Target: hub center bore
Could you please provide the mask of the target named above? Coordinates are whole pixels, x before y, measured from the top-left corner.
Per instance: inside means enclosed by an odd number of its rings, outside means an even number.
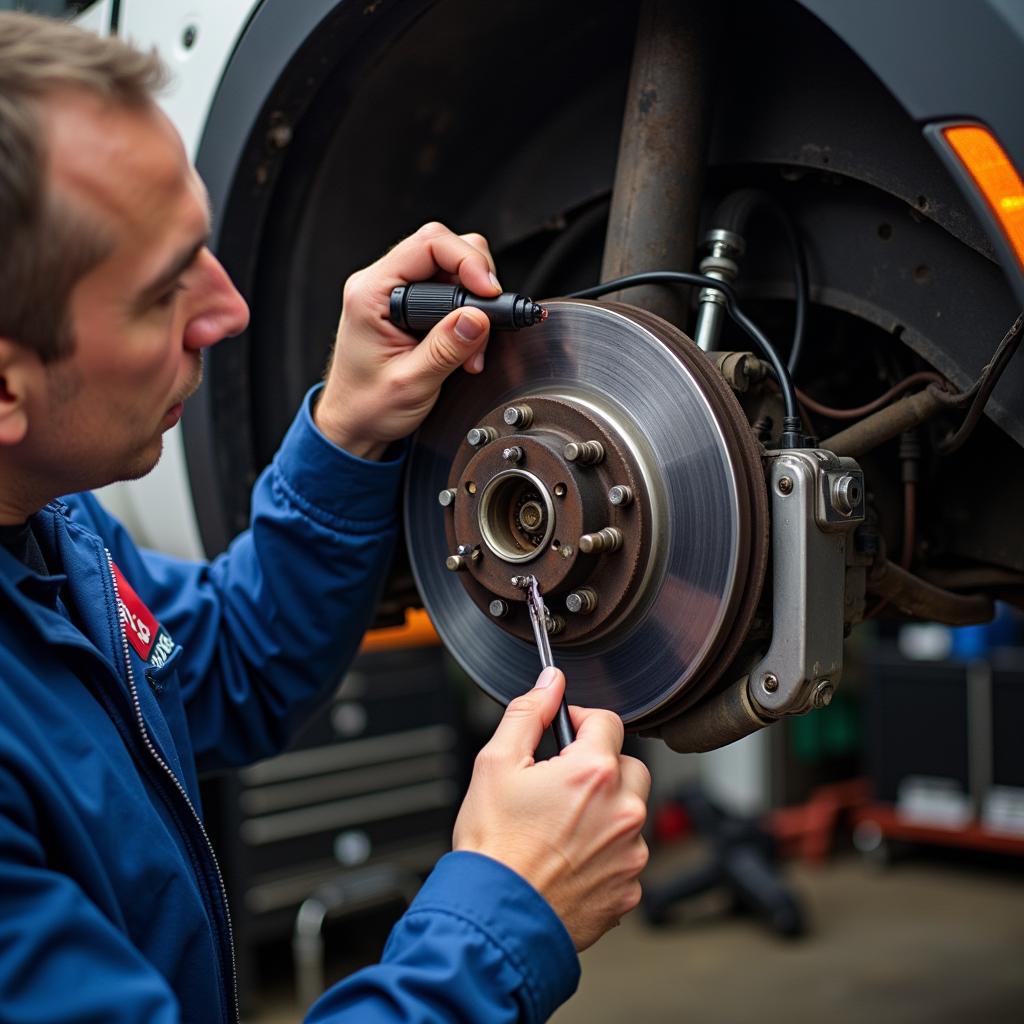
[[[530,561],[542,553],[553,536],[556,516],[552,497],[545,484],[536,476],[523,470],[511,469],[497,474],[488,481],[481,495],[478,511],[478,524],[483,542],[490,552],[509,562],[522,563]]]

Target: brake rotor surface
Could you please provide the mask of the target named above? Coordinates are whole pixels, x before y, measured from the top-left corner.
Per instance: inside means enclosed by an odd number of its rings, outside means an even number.
[[[708,691],[734,654],[750,623],[763,584],[767,554],[767,500],[758,452],[739,404],[707,359],[680,331],[658,318],[629,306],[566,300],[548,303],[548,320],[520,332],[493,336],[484,373],[451,377],[412,447],[405,493],[405,526],[411,564],[427,611],[448,648],[478,685],[504,704],[532,686],[540,667],[522,591],[513,586],[511,577],[530,572],[541,582],[556,663],[566,673],[570,703],[609,708],[634,726],[658,720]]]

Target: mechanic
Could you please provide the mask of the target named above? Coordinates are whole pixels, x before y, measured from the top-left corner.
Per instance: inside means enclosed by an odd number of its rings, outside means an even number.
[[[482,370],[489,323],[477,309],[454,311],[417,346],[387,321],[388,294],[396,284],[446,275],[482,295],[500,291],[485,239],[429,224],[346,282],[335,349],[323,385],[311,390],[274,459],[253,488],[251,527],[211,564],[193,564],[139,549],[87,490],[149,472],[200,378],[202,350],[246,328],[248,307],[210,251],[207,196],[173,127],[154,102],[166,74],[155,57],[49,19],[0,13],[0,227],[7,251],[0,273],[0,1018],[6,1021],[232,1021],[237,1015],[230,927],[223,886],[201,822],[196,773],[273,755],[336,684],[368,624],[395,534],[403,439],[421,423],[449,372]],[[535,764],[532,753],[559,706],[565,678],[547,669],[531,692],[512,702],[479,759],[455,827],[453,843],[389,938],[382,961],[331,988],[310,1010],[310,1021],[542,1021],[575,989],[578,956],[635,905],[647,850],[640,833],[650,781],[643,764],[621,754],[622,723],[606,710],[572,709],[578,737],[559,757]]]

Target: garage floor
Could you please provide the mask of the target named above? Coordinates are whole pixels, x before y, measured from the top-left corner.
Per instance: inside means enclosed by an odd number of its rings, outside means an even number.
[[[577,995],[553,1017],[554,1024],[666,1024],[689,1020],[703,1024],[801,1024],[805,1022],[836,1024],[964,1024],[1022,1024],[1024,1020],[1024,872],[1011,861],[988,865],[918,857],[878,869],[851,854],[818,871],[794,864],[787,875],[804,898],[813,932],[801,941],[778,940],[751,919],[723,916],[718,898],[703,898],[667,927],[652,931],[636,913],[583,956],[583,978]],[[253,1024],[290,1024],[300,1019],[287,994],[269,994],[266,1009],[246,1019]],[[677,862],[693,853],[677,850],[652,860],[651,875],[675,870]]]

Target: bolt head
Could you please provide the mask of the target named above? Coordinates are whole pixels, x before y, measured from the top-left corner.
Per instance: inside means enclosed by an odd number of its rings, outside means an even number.
[[[790,477],[784,476],[778,480],[778,489],[781,494],[786,495],[790,494],[793,490],[794,485],[793,481]]]
[[[766,673],[762,678],[762,686],[766,693],[774,693],[779,688],[779,681],[777,676],[772,673]]]
[[[858,508],[863,497],[861,484],[857,477],[850,474],[844,474],[835,480],[832,489],[832,505],[842,515],[849,516]]]
[[[834,687],[830,680],[824,679],[819,682],[815,688],[813,699],[813,704],[815,708],[821,708],[826,707],[831,703],[834,692]]]
[[[508,614],[509,608],[508,603],[501,599],[493,599],[489,605],[489,613],[496,618],[503,618]]]

